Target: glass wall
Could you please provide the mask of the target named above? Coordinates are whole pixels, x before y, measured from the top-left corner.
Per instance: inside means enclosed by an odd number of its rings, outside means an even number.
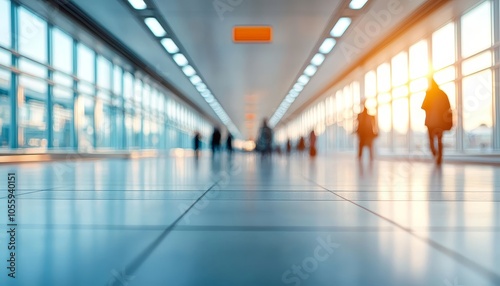
[[[377,117],[379,136],[376,142],[379,151],[394,153],[428,152],[428,138],[425,124],[425,113],[421,108],[428,86],[428,79],[431,75],[448,96],[454,113],[454,128],[443,137],[447,149],[453,152],[489,152],[500,147],[494,148],[494,134],[500,135],[500,128],[494,124],[495,120],[493,82],[495,71],[494,55],[495,49],[499,49],[493,38],[495,27],[492,17],[494,5],[500,9],[500,1],[494,1],[483,1],[458,17],[436,29],[420,40],[409,44],[405,49],[401,50],[375,65],[367,68],[363,77],[353,77],[350,84],[340,85],[329,92],[326,96],[278,131],[278,139],[283,143],[288,138],[296,139],[307,134],[319,124],[326,124],[327,139],[336,141],[329,144],[336,150],[353,149],[353,144],[348,140],[353,137],[352,120],[359,111],[360,105],[356,93],[352,93],[352,86],[358,82],[362,82],[361,96],[365,101],[369,112]],[[326,106],[326,120],[320,119],[311,115],[311,110],[320,106]],[[384,51],[384,55],[392,55]]]
[[[0,0],[0,76],[0,148],[24,148],[44,150],[56,149],[61,150],[67,149],[88,152],[95,150],[126,149],[165,149],[169,147],[191,148],[191,136],[198,130],[206,140],[210,136],[212,127],[198,113],[176,98],[163,87],[152,80],[140,70],[135,69],[111,50],[105,50],[103,43],[93,42],[82,43],[60,27],[52,25],[35,13],[26,8],[8,0]],[[19,35],[11,36],[12,28],[17,24]],[[18,54],[12,56],[9,49],[18,48]],[[167,104],[173,104],[176,110],[169,109]],[[11,12],[16,13],[17,17],[11,18]],[[105,52],[96,52],[97,48]],[[14,133],[18,138],[11,138]],[[18,23],[12,22],[17,18]]]
[[[5,0],[0,0],[0,35],[3,35],[0,38],[0,148],[6,148],[10,146],[11,118],[11,102],[10,98],[11,80],[11,73],[8,68],[12,62],[11,54],[4,48],[11,48],[11,15],[10,13],[11,9],[10,2]]]

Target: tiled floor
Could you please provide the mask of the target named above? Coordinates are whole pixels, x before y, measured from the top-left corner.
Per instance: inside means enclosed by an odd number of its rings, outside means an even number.
[[[340,156],[312,160],[295,156],[263,159],[253,155],[235,155],[232,159],[203,157],[198,162],[191,158],[172,158],[62,162],[0,166],[0,173],[6,186],[6,172],[15,171],[18,178],[17,279],[8,279],[5,261],[0,266],[0,285],[48,285],[52,286],[85,285],[243,285],[310,285],[314,286],[351,285],[406,285],[475,286],[500,285],[500,168],[487,166],[446,164],[440,170],[427,163],[396,162],[382,161],[362,168],[351,158]],[[7,205],[4,192],[0,201],[0,215],[3,229],[0,235],[0,262],[7,259],[6,227]]]

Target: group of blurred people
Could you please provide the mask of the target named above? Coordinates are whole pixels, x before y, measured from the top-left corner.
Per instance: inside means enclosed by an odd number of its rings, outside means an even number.
[[[429,146],[436,164],[441,166],[443,155],[443,133],[452,129],[453,125],[453,115],[449,99],[445,92],[441,90],[439,86],[433,78],[429,78],[429,87],[421,107],[426,112],[425,125],[428,130]],[[378,128],[375,116],[368,113],[368,109],[364,104],[362,112],[358,115],[356,132],[359,138],[358,155],[358,159],[361,160],[363,155],[363,149],[368,147],[370,160],[373,161],[374,155],[374,150],[373,146],[375,138],[378,137]]]
[[[219,128],[215,127],[211,137],[210,143],[210,147],[213,155],[220,152],[223,149],[222,144],[222,134]],[[194,147],[195,155],[198,159],[202,146],[201,133],[196,132],[194,137],[193,147]],[[233,151],[233,137],[231,133],[228,133],[226,137],[225,144],[225,150],[231,155]]]
[[[430,149],[438,166],[442,163],[443,151],[443,133],[453,127],[453,116],[450,103],[448,97],[439,87],[432,77],[429,81],[429,87],[421,107],[426,113],[425,125],[428,129],[428,133]],[[364,149],[368,148],[370,161],[374,160],[374,142],[378,135],[378,127],[375,115],[370,114],[365,101],[362,105],[362,110],[357,116],[355,132],[358,137],[358,151],[357,156],[360,161],[362,161]],[[264,119],[260,128],[255,149],[264,156],[269,156],[275,151],[281,154],[281,148],[278,146],[274,149],[273,140],[273,130],[269,127],[266,119]],[[313,129],[309,134],[308,145],[305,138],[301,136],[296,144],[295,149],[301,154],[308,149],[310,157],[315,157],[317,153],[316,143],[317,139],[316,133]],[[218,153],[221,149],[221,144],[222,136],[219,128],[214,128],[210,143],[212,154]],[[197,157],[201,148],[201,134],[196,132],[194,142],[194,148]],[[226,139],[226,149],[230,155],[233,151],[233,136],[229,132]],[[286,153],[291,154],[293,150],[292,141],[288,139],[286,145]]]

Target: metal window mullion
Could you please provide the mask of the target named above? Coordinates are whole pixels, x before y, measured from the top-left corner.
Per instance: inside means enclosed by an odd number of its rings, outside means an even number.
[[[109,94],[110,98],[110,115],[109,122],[110,122],[109,126],[110,130],[109,139],[109,148],[117,149],[116,145],[117,129],[115,128],[116,120],[116,108],[115,104],[116,100],[115,99],[116,95],[114,90],[115,82],[114,73],[115,67],[114,63],[110,62],[110,80],[109,84],[110,92]]]
[[[494,67],[493,71],[494,75],[493,96],[493,114],[494,118],[493,135],[493,150],[499,150],[500,148],[500,108],[500,66],[498,65],[500,62],[500,47],[498,44],[500,41],[500,1],[493,1],[493,24],[493,37],[495,45],[494,46]]]
[[[125,150],[127,146],[127,133],[125,127],[126,129],[126,112],[125,107],[124,86],[124,79],[125,74],[124,70],[120,66],[120,89],[121,91],[119,95],[120,97],[121,108],[122,118],[121,122],[122,136],[122,141],[120,145],[121,149]]]
[[[97,60],[98,56],[97,52],[94,51],[94,80],[93,85],[94,83],[93,102],[93,108],[94,112],[93,116],[93,120],[92,124],[94,132],[93,133],[93,145],[94,149],[98,149],[97,143],[97,139],[98,139],[97,135],[98,131],[96,124],[96,118],[97,112],[96,112],[98,96],[97,98],[97,85],[98,73],[97,64],[98,64]],[[99,132],[101,127],[102,126],[99,126]]]
[[[140,111],[140,128],[139,145],[139,149],[144,149],[144,122],[145,116],[144,103],[145,85],[145,81],[143,78],[141,81],[141,86],[140,97],[141,99],[140,104],[138,107]]]
[[[53,140],[54,142],[54,120],[53,95],[54,85],[49,83],[48,82],[47,88],[48,86],[47,93],[47,132],[48,148],[50,149],[54,147]],[[52,51],[53,47],[53,42],[52,31],[53,25],[49,23],[47,25],[47,56],[48,64],[51,68],[53,65],[53,55]],[[48,80],[53,82],[54,78],[54,73],[52,69],[48,67],[47,72]]]
[[[19,147],[18,140],[19,140],[18,133],[18,89],[19,75],[13,71],[11,71],[10,101],[11,108],[10,113],[10,148],[15,149]],[[19,33],[18,16],[18,4],[14,2],[11,2],[11,46],[13,50],[17,51],[19,48],[18,37]],[[17,69],[19,61],[19,56],[13,53],[11,55],[11,66]]]
[[[73,38],[72,53],[72,61],[73,83],[73,102],[72,133],[73,147],[77,152],[79,148],[79,137],[80,119],[80,115],[79,104],[80,106],[78,91],[79,84],[77,79],[78,67],[78,58],[77,60],[78,52],[77,53],[78,42]]]
[[[456,86],[457,122],[456,135],[456,144],[457,152],[464,152],[464,146],[463,142],[464,138],[463,119],[463,101],[462,70],[462,49],[461,45],[462,41],[461,32],[462,31],[461,18],[458,18],[456,22],[456,27],[455,31],[456,37],[456,56],[457,60],[456,65],[456,73],[457,77]]]

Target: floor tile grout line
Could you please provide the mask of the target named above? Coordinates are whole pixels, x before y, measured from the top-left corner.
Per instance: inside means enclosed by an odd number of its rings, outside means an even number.
[[[350,227],[346,226],[272,226],[250,225],[251,226],[240,225],[177,225],[174,231],[188,231],[192,229],[202,229],[206,231],[224,230],[225,231],[240,231],[243,229],[254,231],[301,231],[305,230],[310,231],[363,231],[370,232],[376,230],[395,230],[394,226],[381,227],[363,226],[354,226]],[[18,224],[18,228],[23,229],[36,230],[40,229],[63,230],[69,229],[88,230],[163,230],[169,225],[110,225],[106,224],[102,225],[78,224]],[[477,228],[451,227],[436,227],[426,228],[422,227],[412,230],[423,232],[500,232],[500,227],[481,227]]]
[[[142,198],[130,198],[126,199],[122,198],[115,199],[109,198],[42,198],[30,197],[28,198],[22,198],[23,201],[49,201],[47,200],[56,201],[191,201],[195,198],[150,198],[146,199]],[[237,199],[207,199],[207,201],[216,202],[242,202],[246,201],[253,202],[342,202],[346,199],[324,199],[320,198],[316,199],[305,199],[301,198],[293,199]],[[500,200],[424,200],[380,200],[358,199],[352,199],[349,201],[358,202],[382,202],[421,203],[425,202],[440,203],[461,203],[465,202],[470,203],[498,203]]]
[[[125,266],[124,273],[126,275],[133,275],[166,237],[175,227],[184,216],[210,191],[222,180],[220,179],[214,183],[189,207],[173,222],[150,244],[132,260],[129,264]],[[117,282],[111,285],[116,285],[119,281],[114,281]]]
[[[500,285],[500,275],[484,267],[465,256],[434,241],[428,238],[423,237],[417,234],[410,228],[408,228],[390,219],[367,208],[336,193],[308,178],[303,175],[303,178],[330,192],[334,195],[368,212],[393,225],[399,229],[407,233],[411,236],[429,245],[436,250],[462,264],[470,269],[475,271],[487,277],[495,283],[496,285]]]
[[[18,198],[18,197],[31,194],[36,193],[48,191],[50,191],[56,188],[57,187],[54,187],[46,189],[32,191],[19,194],[16,194],[16,198]],[[8,196],[3,196],[5,197],[0,197],[0,200],[8,198]]]

